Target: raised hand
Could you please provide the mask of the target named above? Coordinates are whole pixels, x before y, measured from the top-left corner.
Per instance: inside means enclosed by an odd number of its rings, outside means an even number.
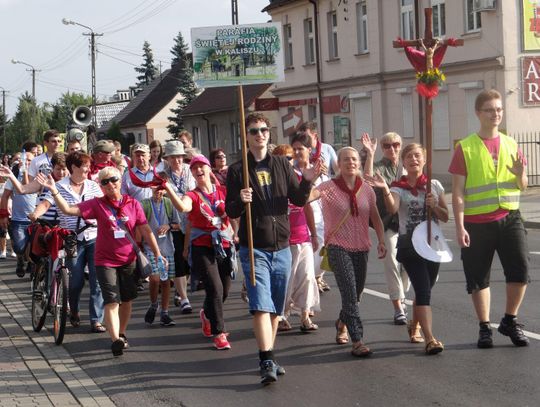
[[[367,152],[368,154],[372,156],[375,154],[377,146],[377,139],[371,139],[368,133],[363,133],[361,140],[361,143],[363,147]]]
[[[11,177],[9,176],[13,175],[13,174],[10,168],[6,166],[2,165],[0,165],[0,176]]]
[[[42,186],[50,189],[52,193],[54,193],[55,187],[55,182],[51,175],[50,174],[46,176],[42,173],[38,173],[36,176],[35,180]]]
[[[517,177],[520,178],[523,174],[525,170],[524,158],[521,156],[517,155],[513,157],[512,158],[512,166],[507,166],[508,170]]]
[[[386,183],[386,182],[380,174],[381,173],[377,173],[373,176],[364,176],[365,181],[370,185],[373,187],[378,188],[385,188],[387,184]]]
[[[311,182],[318,178],[321,174],[325,172],[323,170],[325,167],[327,172],[327,168],[323,164],[321,159],[319,159],[309,168],[304,168],[302,171],[302,175],[304,179]]]

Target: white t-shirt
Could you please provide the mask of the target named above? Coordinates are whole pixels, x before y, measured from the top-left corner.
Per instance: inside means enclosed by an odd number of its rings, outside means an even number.
[[[45,170],[45,173],[48,169],[50,174],[52,171],[52,167],[51,158],[46,154],[48,153],[43,153],[32,160],[28,169],[28,175],[35,178],[39,172]]]

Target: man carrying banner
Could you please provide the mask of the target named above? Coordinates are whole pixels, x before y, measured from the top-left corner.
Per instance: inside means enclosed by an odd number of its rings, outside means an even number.
[[[261,383],[265,384],[277,381],[277,375],[283,375],[286,371],[275,362],[273,351],[279,319],[283,315],[287,286],[291,268],[291,254],[289,246],[289,223],[287,217],[289,199],[294,205],[302,206],[306,204],[311,188],[311,184],[320,172],[320,163],[303,171],[303,178],[300,182],[285,157],[268,155],[268,145],[270,137],[269,120],[261,113],[250,113],[245,120],[247,133],[249,182],[250,188],[244,188],[241,160],[230,166],[227,177],[227,186],[226,211],[229,217],[234,218],[241,217],[239,232],[240,244],[240,258],[246,278],[250,310],[254,317],[253,326],[259,350]],[[250,258],[248,249],[247,230],[249,226],[253,227],[254,264],[256,285],[250,282]],[[248,201],[252,205],[252,225],[246,225],[246,216],[245,205]]]

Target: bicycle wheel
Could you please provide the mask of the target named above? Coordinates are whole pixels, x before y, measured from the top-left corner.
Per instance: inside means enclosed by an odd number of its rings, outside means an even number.
[[[54,318],[53,331],[56,345],[60,345],[63,341],[66,325],[68,305],[68,283],[69,279],[68,268],[63,267],[57,272],[55,284],[57,285],[56,290],[56,300],[53,309]]]
[[[43,326],[46,318],[48,297],[46,276],[47,272],[46,267],[41,261],[35,265],[35,269],[32,280],[32,304],[31,308],[32,316],[32,327],[35,332],[39,332]]]

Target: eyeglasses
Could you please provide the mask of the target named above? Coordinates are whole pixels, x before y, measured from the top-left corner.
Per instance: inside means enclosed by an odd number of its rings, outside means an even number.
[[[485,113],[492,114],[496,113],[498,114],[502,113],[504,109],[502,108],[491,108],[487,109],[481,109],[479,110]]]
[[[382,146],[383,149],[389,149],[393,147],[395,149],[396,149],[400,148],[401,144],[402,143],[396,142],[392,143],[383,143]]]
[[[109,184],[109,182],[111,182],[115,183],[119,181],[119,177],[115,176],[112,177],[104,179],[101,180],[100,183],[102,186],[105,186]]]
[[[259,128],[249,128],[248,131],[250,135],[254,136],[258,134],[260,131],[263,135],[264,134],[270,131],[268,127],[261,127]]]
[[[218,155],[214,158],[219,159],[225,159],[226,157],[226,155]]]

